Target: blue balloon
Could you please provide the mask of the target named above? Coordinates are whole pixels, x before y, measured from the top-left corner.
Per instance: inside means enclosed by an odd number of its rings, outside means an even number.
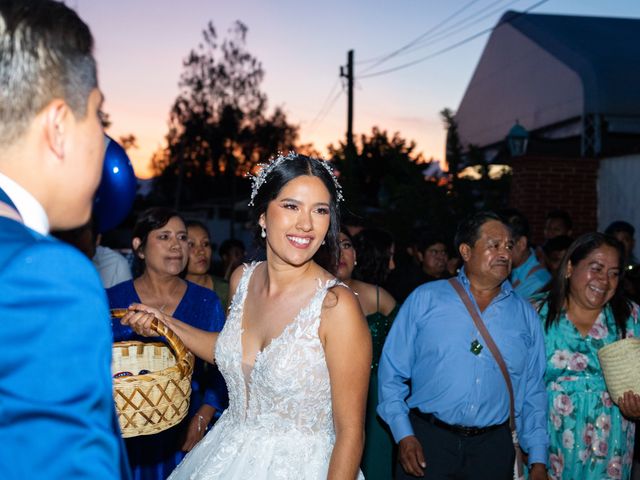
[[[126,218],[130,211],[136,196],[137,181],[130,160],[125,151],[116,141],[105,135],[106,148],[101,181],[94,200],[94,213],[97,217],[99,233],[103,233],[116,227]]]

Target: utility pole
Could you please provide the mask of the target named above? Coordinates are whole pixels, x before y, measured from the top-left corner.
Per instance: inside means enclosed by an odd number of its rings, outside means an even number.
[[[346,138],[347,142],[347,151],[351,152],[354,150],[353,135],[353,86],[354,82],[353,65],[354,50],[349,50],[347,58],[346,74],[344,67],[340,67],[340,76],[347,78],[348,95],[347,126],[347,134]]]

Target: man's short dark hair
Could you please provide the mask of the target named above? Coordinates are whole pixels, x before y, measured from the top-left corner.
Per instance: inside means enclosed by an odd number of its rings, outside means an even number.
[[[483,225],[489,221],[497,221],[504,223],[503,219],[497,214],[491,211],[481,211],[472,214],[463,219],[458,225],[454,241],[456,249],[457,251],[459,249],[460,245],[465,244],[472,246],[476,243],[480,236],[480,230]]]
[[[551,219],[556,219],[561,220],[564,224],[567,231],[572,230],[573,224],[570,214],[566,211],[561,209],[552,209],[547,213],[546,218],[547,221]]]
[[[604,233],[609,235],[613,235],[616,233],[628,233],[632,238],[635,234],[635,229],[629,222],[618,220],[613,222],[606,228]]]
[[[59,98],[64,100],[77,118],[85,118],[89,94],[97,85],[96,64],[92,54],[93,38],[88,27],[75,12],[61,2],[50,0],[1,0],[0,5],[0,145],[9,145],[23,134],[34,117],[53,99]]]
[[[424,230],[420,235],[416,244],[416,246],[419,252],[423,253],[430,247],[439,243],[441,243],[446,246],[450,243],[446,240],[444,235],[434,231]]]
[[[500,210],[500,216],[502,217],[502,221],[509,227],[512,233],[514,240],[517,240],[522,237],[529,239],[530,237],[530,229],[528,220],[520,211],[514,208]]]

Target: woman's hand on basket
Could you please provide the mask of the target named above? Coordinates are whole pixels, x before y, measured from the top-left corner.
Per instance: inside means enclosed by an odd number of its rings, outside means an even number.
[[[628,418],[635,419],[640,417],[640,395],[634,393],[630,391],[626,391],[618,400],[618,405],[623,415]]]
[[[166,323],[165,315],[158,309],[142,304],[135,303],[130,305],[126,314],[121,318],[121,324],[130,326],[137,334],[148,337],[158,336],[157,332],[151,328],[152,323],[155,318],[164,323]]]

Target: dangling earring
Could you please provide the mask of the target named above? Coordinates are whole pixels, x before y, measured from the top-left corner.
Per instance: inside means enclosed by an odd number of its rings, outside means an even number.
[[[266,238],[267,234],[266,235],[266,230],[263,225],[261,228],[261,238]]]
[[[321,244],[321,245],[325,245],[326,243],[326,242],[324,239]]]
[[[354,266],[358,265],[357,264],[357,262],[355,259],[354,261]]]

